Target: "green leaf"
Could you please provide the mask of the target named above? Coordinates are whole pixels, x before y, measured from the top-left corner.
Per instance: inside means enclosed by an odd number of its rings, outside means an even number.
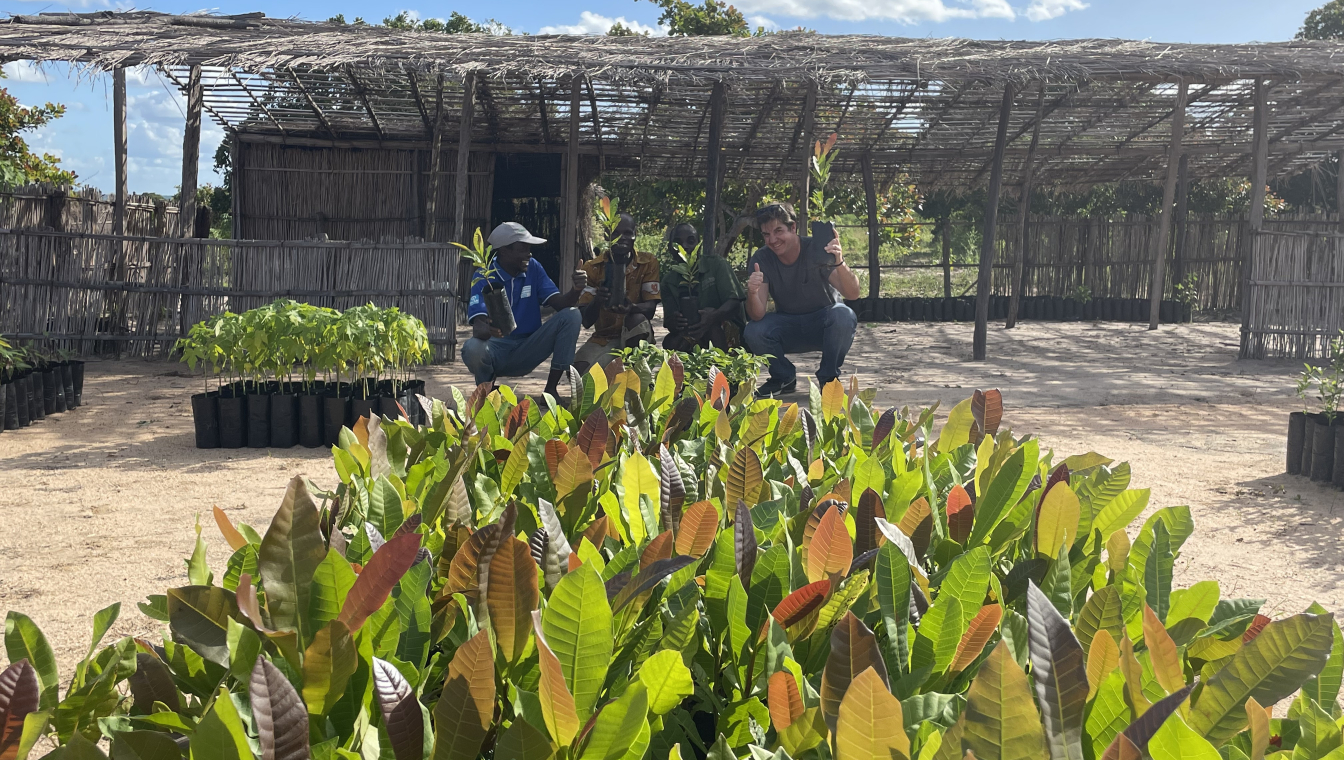
[[[1169,607],[1174,559],[1170,546],[1170,538],[1164,522],[1158,521],[1154,526],[1153,547],[1147,558],[1144,573],[1144,585],[1147,603],[1160,620],[1165,620]]]
[[[229,672],[240,682],[246,682],[250,677],[251,670],[262,648],[261,638],[256,631],[231,618],[227,622],[227,643],[229,654]]]
[[[1223,744],[1246,724],[1244,706],[1248,697],[1253,697],[1261,704],[1274,704],[1295,691],[1311,676],[1319,673],[1327,660],[1333,643],[1332,629],[1335,625],[1333,615],[1317,615],[1304,613],[1268,624],[1261,634],[1240,649],[1223,668],[1207,681],[1189,717],[1190,727],[1217,746]]]
[[[1091,641],[1098,630],[1107,630],[1115,641],[1119,641],[1125,628],[1122,594],[1116,585],[1102,587],[1091,595],[1078,615],[1076,633],[1085,649],[1090,649]]]
[[[248,744],[246,730],[226,688],[220,688],[215,696],[211,707],[202,718],[190,738],[190,760],[253,760],[253,754]]]
[[[1041,590],[1029,581],[1027,596],[1030,653],[1037,698],[1041,705],[1051,757],[1055,760],[1083,760],[1082,735],[1088,687],[1084,652],[1065,619]],[[1062,550],[1061,559],[1067,559]]]
[[[171,629],[176,639],[185,644],[206,660],[225,668],[229,667],[228,636],[228,621],[240,617],[235,594],[219,587],[197,586],[168,589],[168,606]]]
[[[907,558],[896,545],[888,540],[878,551],[875,571],[877,600],[882,616],[885,647],[884,655],[886,659],[889,673],[903,673],[907,671],[909,657],[907,640],[910,600],[911,571]]]
[[[118,618],[121,606],[120,602],[117,602],[95,613],[93,621],[93,632],[90,646],[85,659],[91,659],[108,631]]]
[[[891,693],[884,679],[871,667],[855,676],[840,704],[835,739],[838,760],[905,760],[910,754],[910,743],[906,733],[901,705]]]
[[[495,748],[495,757],[501,760],[548,760],[554,756],[554,748],[546,735],[525,720],[516,719],[509,728],[501,734]]]
[[[1332,643],[1330,653],[1324,666],[1319,674],[1308,679],[1302,688],[1303,692],[1308,695],[1319,705],[1332,705],[1337,701],[1341,685],[1341,677],[1344,673],[1344,636],[1336,625],[1332,630]],[[1327,610],[1317,603],[1313,603],[1307,611],[1314,614],[1326,614]]]
[[[689,669],[683,663],[680,652],[669,650],[663,650],[652,655],[639,667],[638,677],[647,689],[649,709],[656,715],[662,715],[674,708],[685,698],[694,693],[694,686]]]
[[[302,477],[296,475],[290,482],[285,496],[261,544],[258,567],[266,597],[270,627],[279,630],[297,630],[301,640],[306,641],[311,634],[311,625],[303,618],[310,608],[311,585],[315,571],[326,555],[326,549],[319,527],[319,515]]]
[[[1116,530],[1123,529],[1146,508],[1150,495],[1149,489],[1125,490],[1095,514],[1091,528],[1094,533],[1100,530],[1101,540],[1103,545]]]
[[[1058,550],[1058,557],[1050,562],[1049,568],[1042,582],[1040,590],[1063,617],[1067,619],[1072,617],[1072,598],[1071,569],[1069,559],[1069,546],[1061,544]]]
[[[915,670],[931,665],[935,672],[942,672],[950,665],[956,653],[956,649],[970,622],[979,611],[989,586],[991,558],[988,548],[980,546],[955,559],[939,590],[938,596],[920,623],[911,657],[911,668]]]
[[[196,540],[193,553],[186,563],[189,583],[193,585],[207,586],[212,585],[213,577],[208,565],[206,545],[202,537],[199,518],[195,525]]]
[[[1179,715],[1173,714],[1161,725],[1148,744],[1148,751],[1153,760],[1221,760],[1218,750],[1183,721]]]
[[[305,651],[303,662],[303,700],[310,714],[320,717],[326,715],[344,694],[347,683],[358,667],[359,659],[357,649],[349,631],[340,620],[332,620],[315,634],[312,642]]]
[[[1018,503],[1036,472],[1039,454],[1039,444],[1033,439],[1027,441],[1005,461],[975,506],[974,523],[966,546],[978,546],[984,543],[1010,508]]]
[[[39,710],[50,710],[57,704],[59,683],[56,663],[53,651],[45,637],[35,623],[28,616],[12,610],[7,613],[5,624],[5,644],[7,657],[12,664],[26,658],[35,669],[40,686],[41,694],[39,701]]]
[[[1166,616],[1165,625],[1169,628],[1184,620],[1191,619],[1207,622],[1215,610],[1219,601],[1221,591],[1217,581],[1210,580],[1195,583],[1188,589],[1172,591],[1170,598],[1170,607]],[[1321,613],[1326,612],[1322,608]]]
[[[1100,686],[1089,708],[1085,724],[1086,736],[1090,739],[1093,758],[1100,758],[1118,734],[1129,724],[1131,712],[1125,700],[1125,683],[1123,673],[1117,668],[1110,673]]]
[[[1319,758],[1340,747],[1342,742],[1340,727],[1336,725],[1331,717],[1313,700],[1305,692],[1301,692],[1288,712],[1288,718],[1297,720],[1301,733],[1293,752],[1293,757],[1308,760]]]
[[[589,563],[562,577],[552,593],[542,618],[544,635],[560,663],[567,685],[573,697],[580,720],[585,721],[591,716],[614,650],[611,610],[601,577]]]
[[[1145,570],[1148,557],[1152,549],[1156,526],[1159,522],[1165,526],[1169,537],[1170,552],[1178,553],[1185,540],[1193,533],[1194,523],[1189,507],[1179,506],[1163,508],[1155,511],[1144,523],[1131,547],[1128,563],[1132,577],[1136,577]]]
[[[182,760],[182,752],[175,742],[167,734],[153,731],[127,731],[114,734],[110,747],[110,760]]]
[[[1048,755],[1040,721],[1026,675],[1013,659],[1005,643],[1001,641],[983,663],[967,694],[968,701],[964,717],[965,721],[961,745],[975,753],[976,760],[1040,760]]]
[[[628,752],[637,758],[643,756],[643,750],[633,751],[642,737],[647,745],[648,725],[646,718],[649,708],[648,693],[642,682],[636,682],[631,684],[619,698],[606,704],[597,716],[580,760],[620,760],[626,757]]]
[[[325,557],[315,570],[311,587],[309,610],[309,617],[313,630],[318,630],[339,617],[341,609],[357,577],[348,561],[336,551],[329,549]]]

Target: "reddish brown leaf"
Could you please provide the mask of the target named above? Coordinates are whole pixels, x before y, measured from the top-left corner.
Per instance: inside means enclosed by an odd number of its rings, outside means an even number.
[[[1142,760],[1143,752],[1122,733],[1116,736],[1103,755],[1101,760]]]
[[[966,632],[960,640],[949,672],[960,672],[970,666],[981,653],[997,628],[1002,617],[1002,607],[997,604],[983,606],[970,623]]]
[[[485,402],[486,397],[493,391],[494,382],[487,382],[478,385],[467,400],[467,408],[465,416],[468,420],[473,420]]]
[[[28,714],[39,709],[40,687],[36,671],[25,658],[10,665],[0,673],[0,758],[11,760],[17,757],[25,719]]]
[[[782,670],[773,674],[768,680],[768,703],[772,724],[777,732],[781,732],[788,727],[803,714],[805,709],[794,677],[790,672]]]
[[[810,545],[823,517],[833,507],[837,507],[842,516],[846,510],[846,506],[840,503],[834,494],[827,494],[817,504],[809,516],[805,525],[801,545],[802,555],[805,563]]]
[[[614,533],[611,528],[611,523],[608,515],[602,515],[594,520],[585,530],[582,535],[582,538],[586,538],[595,548],[601,548],[605,539],[609,537],[619,541],[618,537]]]
[[[708,402],[716,409],[722,411],[728,404],[730,396],[729,384],[725,375],[716,368],[711,368],[708,383]]]
[[[685,511],[675,542],[676,554],[700,557],[712,546],[718,532],[719,516],[712,503],[707,501],[695,503]]]
[[[868,668],[873,668],[884,684],[890,689],[888,674],[874,634],[852,611],[847,611],[831,632],[830,641],[830,651],[823,672],[820,691],[822,713],[834,733],[841,701],[852,680]]]
[[[861,555],[873,549],[878,548],[882,541],[881,533],[876,524],[876,518],[886,518],[885,509],[879,494],[869,487],[860,497],[855,516],[856,535],[855,540],[855,553]]]
[[[493,524],[485,526],[476,532],[456,551],[447,574],[445,593],[458,593],[476,590],[478,585],[479,567],[484,549],[489,545],[497,544],[499,537],[499,526]]]
[[[992,437],[997,434],[1002,417],[1002,396],[999,390],[993,389],[988,391],[977,390],[973,393],[971,409],[974,420],[970,437],[971,443],[978,445],[981,439],[987,435]]]
[[[1249,643],[1257,637],[1272,620],[1268,617],[1262,614],[1256,614],[1252,621],[1243,635],[1243,644]]]
[[[511,535],[505,537],[491,560],[489,584],[485,591],[487,607],[500,651],[509,663],[516,663],[521,659],[527,647],[530,628],[532,611],[538,608],[540,599],[537,566],[526,543]]]
[[[834,498],[846,504],[850,504],[853,502],[852,495],[852,482],[848,479],[843,479],[836,483],[833,489]]]
[[[600,466],[605,452],[610,431],[610,424],[606,414],[600,407],[592,410],[589,415],[584,421],[575,440],[580,449],[587,455],[591,466],[594,470]]]
[[[369,615],[378,610],[401,578],[415,562],[420,548],[420,534],[404,534],[390,539],[375,553],[350,590],[344,603],[339,618],[352,633],[357,632]]]
[[[669,352],[667,362],[671,370],[675,384],[674,398],[680,396],[684,384],[685,374],[684,365],[676,353]]]
[[[251,675],[249,692],[253,721],[256,727],[263,760],[307,760],[310,756],[308,740],[309,716],[305,706],[297,691],[280,670],[263,657],[258,657]]]
[[[874,428],[871,451],[876,451],[880,444],[888,437],[894,428],[896,419],[896,411],[894,407],[885,411],[880,417]]]
[[[948,494],[946,510],[949,534],[952,539],[958,543],[964,544],[971,534],[974,511],[970,495],[960,484],[954,484]]]
[[[921,522],[931,515],[928,502],[924,497],[920,497],[910,504],[908,508],[899,521],[897,527],[908,536],[912,537]]]
[[[615,385],[617,377],[625,371],[622,360],[618,358],[613,358],[604,368],[604,372],[607,382],[609,388]]]
[[[572,552],[571,553],[568,558],[568,571],[573,572],[582,566],[582,562],[576,553]]]
[[[658,560],[667,559],[672,556],[674,540],[672,532],[668,529],[654,537],[644,549],[640,558],[640,571],[642,572],[650,565]]]
[[[545,447],[545,458],[549,474],[553,482],[556,480],[560,463],[568,452],[569,448],[566,443],[558,439],[551,439],[546,442]]]
[[[530,397],[525,397],[508,413],[503,429],[505,439],[512,440],[519,431],[527,427],[529,410],[532,403]]]
[[[233,525],[225,513],[217,505],[213,509],[214,518],[221,533],[232,550],[236,551],[247,545],[247,540]]]
[[[403,676],[394,666],[376,657],[373,661],[374,691],[390,740],[395,760],[423,760],[424,721],[415,693]]]
[[[773,610],[772,615],[778,624],[786,630],[803,621],[821,607],[829,594],[831,586],[829,580],[822,580],[808,585],[789,594]]]
[[[660,513],[664,530],[678,530],[682,516],[682,509],[686,496],[685,486],[679,469],[673,456],[666,446],[659,446],[660,481]]]
[[[488,630],[482,629],[479,633],[457,649],[449,668],[442,692],[433,712],[435,720],[436,747],[435,756],[438,760],[476,760],[493,722],[496,697],[492,650]]]
[[[808,549],[806,563],[806,573],[810,583],[828,579],[833,575],[846,573],[853,560],[854,548],[846,527],[843,513],[838,509],[829,509],[821,519]]]

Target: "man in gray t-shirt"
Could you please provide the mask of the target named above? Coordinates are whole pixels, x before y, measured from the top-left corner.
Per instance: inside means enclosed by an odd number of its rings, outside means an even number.
[[[770,356],[770,379],[756,391],[760,398],[796,391],[796,369],[786,354],[820,350],[823,356],[815,377],[822,385],[839,378],[840,368],[851,345],[857,323],[855,314],[842,300],[860,297],[859,280],[845,263],[838,239],[823,241],[798,235],[792,207],[782,202],[761,208],[756,219],[767,244],[749,258],[746,309],[750,320],[744,332],[744,342],[753,353]],[[776,303],[774,312],[766,311],[770,298]]]

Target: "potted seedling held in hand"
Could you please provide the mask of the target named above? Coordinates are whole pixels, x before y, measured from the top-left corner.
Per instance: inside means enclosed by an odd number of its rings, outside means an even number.
[[[689,253],[681,243],[673,242],[669,244],[675,253],[679,253],[680,263],[670,265],[669,269],[682,279],[676,295],[678,309],[685,319],[687,326],[696,326],[700,321],[699,296],[699,265],[702,254],[702,243],[698,241]]]
[[[604,271],[603,285],[607,292],[607,308],[617,308],[626,304],[625,272],[628,260],[633,254],[633,240],[626,241],[617,231],[621,218],[618,208],[619,198],[602,197],[595,210],[596,220],[601,230],[601,239],[595,243],[595,250],[599,253],[607,252],[608,258]]]
[[[819,240],[825,245],[837,237],[834,221],[838,215],[836,208],[836,199],[827,196],[826,191],[833,163],[838,154],[835,147],[839,135],[833,132],[825,142],[817,141],[814,146],[814,154],[810,161],[811,191],[809,198],[809,215],[813,218],[809,223],[810,236]]]
[[[472,247],[455,242],[452,244],[462,249],[475,268],[472,285],[479,281],[484,283],[481,296],[491,323],[504,337],[512,333],[516,325],[506,291],[500,283],[491,280],[491,276],[499,273],[497,259],[492,246],[486,244],[481,231],[478,227],[474,234]]]

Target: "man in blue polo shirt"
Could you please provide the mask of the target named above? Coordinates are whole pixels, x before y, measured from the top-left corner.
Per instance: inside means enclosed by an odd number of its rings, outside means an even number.
[[[574,307],[587,283],[587,274],[581,270],[574,271],[572,291],[562,294],[540,264],[532,259],[530,246],[544,244],[547,240],[533,236],[520,224],[508,221],[498,226],[487,239],[496,252],[498,272],[490,276],[490,282],[505,288],[517,327],[507,336],[492,324],[481,296],[485,283],[478,279],[471,289],[467,317],[473,328],[473,335],[462,347],[462,359],[479,384],[492,382],[499,377],[516,377],[528,375],[550,355],[551,367],[545,391],[556,397],[558,382],[573,362],[581,323],[581,313]],[[541,319],[541,305],[549,305],[556,313],[544,324]]]

